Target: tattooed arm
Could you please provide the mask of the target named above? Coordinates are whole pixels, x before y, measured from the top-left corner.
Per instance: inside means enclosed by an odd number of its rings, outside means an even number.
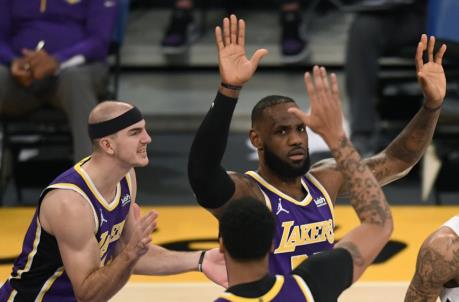
[[[431,36],[429,42],[426,35],[422,35],[416,51],[416,69],[418,81],[422,89],[424,96],[424,104],[418,112],[403,130],[384,151],[378,154],[365,160],[365,161],[381,185],[385,185],[406,175],[410,170],[421,158],[431,141],[440,113],[446,91],[446,80],[444,71],[442,65],[443,56],[446,50],[446,45],[442,45],[434,56],[434,52],[435,38]],[[340,196],[344,197],[349,195],[349,184],[339,173],[336,164],[333,160],[326,160],[317,164],[312,168],[312,172],[324,185],[333,197]],[[423,51],[427,51],[428,62],[424,63],[423,59]]]
[[[394,141],[383,151],[371,157],[364,160],[377,179],[379,184],[383,186],[388,184],[405,176],[420,159],[431,141],[439,115],[439,111],[435,112],[428,111],[423,106],[416,115]],[[340,172],[335,160],[331,159],[327,159],[314,165],[311,170],[314,176],[324,185],[331,196],[338,197],[350,197],[350,185],[348,181]]]
[[[353,272],[353,283],[359,278],[386,244],[390,237],[393,227],[391,212],[380,186],[368,167],[361,159],[357,151],[355,150],[347,137],[342,136],[339,146],[331,146],[332,153],[336,160],[338,169],[342,172],[349,184],[349,189],[351,197],[351,203],[361,223],[360,225],[352,230],[341,240],[336,244],[336,248],[345,248],[350,252],[353,258],[354,267]]]
[[[408,288],[404,302],[435,302],[437,298],[440,294],[444,284],[453,279],[457,278],[459,267],[459,238],[449,227],[442,227],[429,236],[424,242],[418,254],[415,273]]]
[[[289,111],[295,114],[308,126],[323,138],[331,150],[336,162],[336,168],[349,185],[349,190],[351,197],[351,203],[360,220],[361,224],[348,233],[336,246],[347,250],[351,254],[353,263],[353,283],[357,280],[371,263],[388,241],[392,232],[393,226],[391,213],[383,192],[375,177],[345,135],[342,124],[341,105],[336,77],[333,73],[329,80],[324,67],[319,69],[316,65],[313,70],[314,82],[308,72],[305,76],[306,89],[310,98],[311,109],[309,115],[296,108],[290,108]]]

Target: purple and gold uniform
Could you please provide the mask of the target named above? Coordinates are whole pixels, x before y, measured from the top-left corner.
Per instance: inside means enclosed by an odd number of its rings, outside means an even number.
[[[288,275],[286,276],[276,275],[274,285],[266,293],[255,298],[247,298],[239,296],[229,292],[224,293],[214,302],[240,302],[247,301],[280,302],[290,301],[299,302],[314,302],[310,289],[302,278],[296,275]]]
[[[13,272],[0,291],[0,302],[17,302],[26,301],[61,302],[76,301],[71,283],[64,269],[56,238],[45,231],[41,226],[39,219],[39,210],[41,202],[48,192],[55,189],[71,190],[81,195],[92,208],[95,224],[94,235],[99,244],[101,265],[108,264],[114,256],[116,243],[120,238],[129,210],[131,202],[131,181],[128,173],[117,185],[115,199],[108,203],[102,196],[86,172],[80,167],[90,158],[86,158],[60,175],[42,192],[37,209],[24,239],[22,252],[14,263]]]
[[[264,196],[267,207],[271,210],[274,215],[276,226],[274,240],[274,250],[269,259],[269,268],[271,273],[278,274],[287,275],[303,261],[310,256],[321,251],[332,249],[334,242],[334,224],[333,204],[328,194],[322,185],[309,173],[301,178],[302,185],[307,194],[303,200],[299,201],[282,192],[270,184],[257,173],[253,171],[249,171],[245,173],[255,180]]]

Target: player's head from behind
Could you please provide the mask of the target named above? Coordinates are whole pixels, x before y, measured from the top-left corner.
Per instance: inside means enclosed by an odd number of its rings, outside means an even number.
[[[298,107],[294,100],[288,97],[275,95],[271,95],[260,100],[253,108],[251,117],[252,123],[252,128],[249,135],[253,146],[257,149],[260,160],[260,164],[265,166],[277,175],[283,178],[295,178],[304,174],[310,169],[310,160],[308,148],[308,140],[305,123],[287,110],[292,107]]]
[[[122,164],[133,167],[144,166],[148,165],[147,145],[152,141],[146,130],[145,126],[145,121],[140,111],[134,106],[125,102],[113,101],[105,101],[98,104],[91,112],[88,119],[88,133],[93,145],[94,154],[97,155],[103,154],[114,159]]]
[[[220,248],[227,258],[237,262],[247,262],[264,260],[267,261],[268,255],[272,248],[275,228],[274,218],[272,214],[264,204],[250,197],[233,200],[229,202],[219,222]]]

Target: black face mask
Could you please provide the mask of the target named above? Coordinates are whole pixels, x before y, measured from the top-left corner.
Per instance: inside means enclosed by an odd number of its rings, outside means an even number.
[[[264,157],[266,165],[275,173],[281,177],[288,179],[292,179],[304,175],[310,168],[310,160],[309,151],[307,148],[306,156],[302,164],[298,166],[297,165],[293,166],[293,165],[285,161],[280,158],[269,149],[265,143],[264,148]]]

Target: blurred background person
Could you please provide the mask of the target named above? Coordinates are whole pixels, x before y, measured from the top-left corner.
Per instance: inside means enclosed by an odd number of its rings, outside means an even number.
[[[308,42],[306,38],[306,29],[302,14],[300,0],[275,0],[280,6],[280,23],[281,29],[280,44],[282,59],[284,63],[293,63],[303,60],[308,54]],[[202,35],[202,30],[196,21],[193,16],[193,8],[194,4],[193,0],[177,0],[174,5],[170,20],[161,43],[162,50],[166,54],[178,54],[183,52]]]
[[[73,136],[74,153],[73,158],[75,162],[90,154],[92,150],[87,134],[86,126],[89,113],[106,90],[108,71],[108,66],[105,62],[112,36],[117,10],[117,0],[93,1],[88,0],[70,1],[54,1],[0,0],[0,113],[5,117],[15,117],[31,112],[47,103],[64,110],[69,120]]]
[[[404,56],[400,49],[410,47],[407,52],[409,59],[415,51],[418,38],[426,29],[427,0],[418,0],[408,4],[399,5],[387,10],[363,11],[357,12],[350,26],[346,48],[345,70],[346,74],[346,86],[349,99],[349,106],[351,134],[352,141],[357,149],[364,155],[369,155],[375,153],[377,146],[378,116],[375,108],[379,75],[379,59],[384,56]]]

